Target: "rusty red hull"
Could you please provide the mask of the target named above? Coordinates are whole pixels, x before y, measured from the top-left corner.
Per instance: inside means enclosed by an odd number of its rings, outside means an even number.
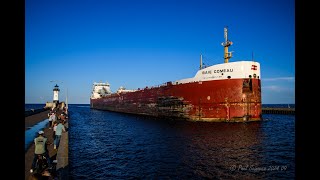
[[[115,93],[109,96],[97,99],[90,99],[91,108],[96,109],[127,113],[153,116],[160,117],[170,117],[195,121],[235,122],[252,121],[257,121],[262,120],[261,95],[261,84],[260,79],[252,78],[246,79],[230,79],[206,81],[188,83],[175,85],[168,83],[164,86],[153,88],[147,88],[133,92],[122,93],[118,94]]]

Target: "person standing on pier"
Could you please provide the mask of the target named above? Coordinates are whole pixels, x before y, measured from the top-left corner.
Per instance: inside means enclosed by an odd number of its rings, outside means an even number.
[[[56,133],[57,122],[56,120],[53,124],[53,136],[52,137],[54,141],[55,139],[55,133],[56,135],[55,131]]]
[[[35,168],[36,162],[39,154],[40,155],[44,155],[46,157],[48,165],[48,167],[51,167],[51,161],[49,155],[49,153],[47,147],[48,142],[46,136],[45,138],[44,133],[42,130],[38,132],[38,137],[37,137],[34,139],[35,147],[34,157],[30,171],[32,173]]]
[[[51,113],[51,115],[49,117],[49,129],[51,129],[53,125],[54,120],[55,122],[56,117],[55,113]]]
[[[57,124],[55,134],[54,145],[54,149],[58,149],[62,133],[62,132],[66,132],[65,127],[62,123],[61,120],[58,120],[58,126]]]

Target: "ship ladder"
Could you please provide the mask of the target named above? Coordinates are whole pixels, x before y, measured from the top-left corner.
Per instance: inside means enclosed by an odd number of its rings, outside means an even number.
[[[250,105],[249,98],[250,100],[249,95],[250,94],[246,93],[246,103],[245,101],[246,105],[245,104],[246,108],[246,112],[244,117],[243,118],[244,121],[248,121],[250,116],[249,117],[250,109]]]

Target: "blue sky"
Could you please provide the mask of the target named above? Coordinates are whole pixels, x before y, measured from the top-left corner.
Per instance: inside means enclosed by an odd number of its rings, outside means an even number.
[[[72,104],[88,104],[93,82],[110,82],[112,91],[116,91],[121,85],[129,89],[134,89],[157,85],[170,81],[193,77],[199,68],[199,58],[202,53],[205,65],[211,65],[223,63],[223,28],[228,25],[228,37],[234,44],[228,49],[234,53],[229,62],[241,60],[251,60],[253,56],[256,61],[260,62],[262,83],[262,104],[288,104],[295,103],[295,7],[294,0],[230,0],[226,1],[218,0],[91,0],[57,0],[53,1],[35,0],[25,0],[25,103],[44,103],[53,100],[53,88],[56,83],[60,86],[59,100],[64,101],[68,91],[68,102]]]

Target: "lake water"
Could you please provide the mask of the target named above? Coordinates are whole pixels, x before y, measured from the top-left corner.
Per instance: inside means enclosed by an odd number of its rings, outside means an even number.
[[[69,124],[69,171],[70,179],[200,179],[295,179],[295,115],[288,115],[264,114],[262,122],[240,123],[219,123],[176,121],[110,112],[90,109],[89,105],[81,105],[69,104],[70,117]],[[288,107],[288,105],[274,105],[282,107]]]

